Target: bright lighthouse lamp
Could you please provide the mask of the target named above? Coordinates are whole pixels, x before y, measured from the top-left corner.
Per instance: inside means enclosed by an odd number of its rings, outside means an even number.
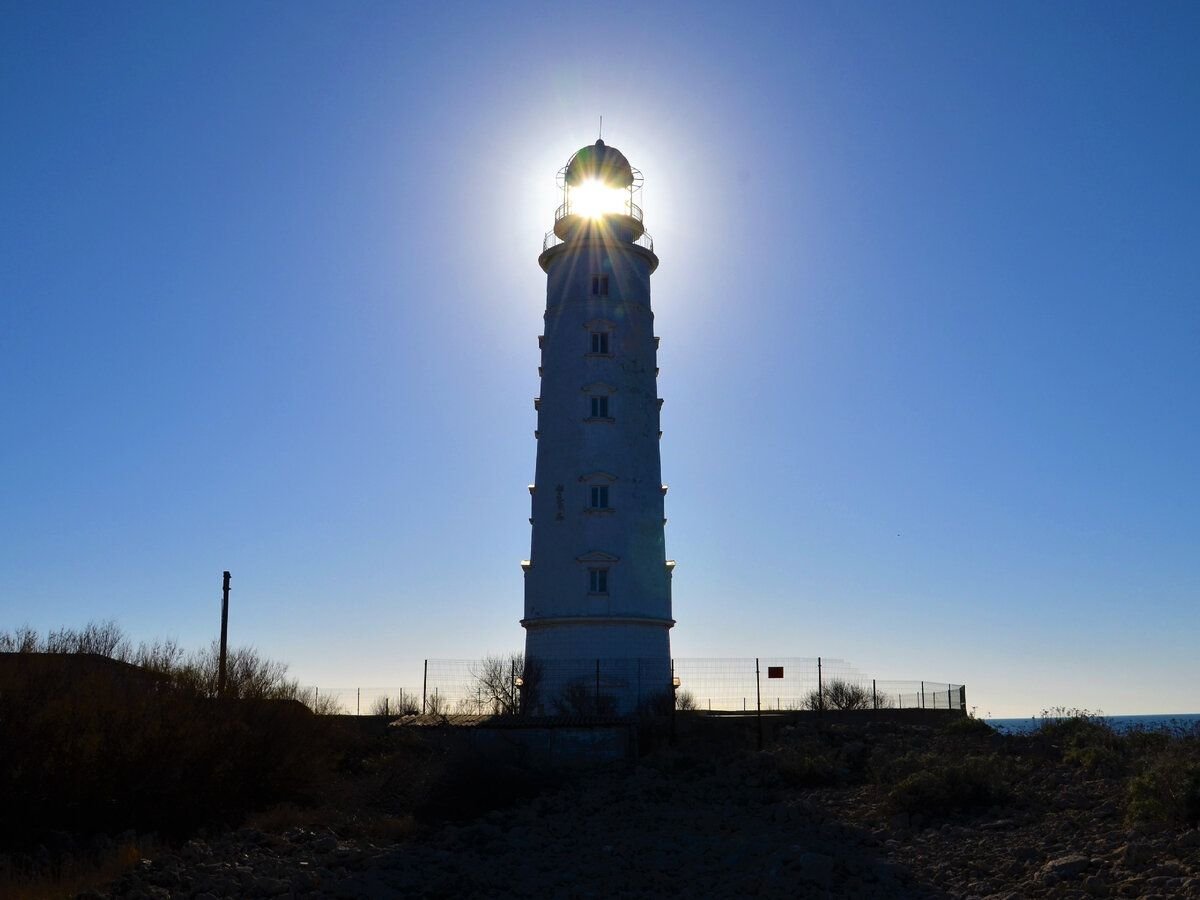
[[[606,215],[626,212],[629,205],[629,188],[611,186],[597,178],[589,178],[571,187],[569,193],[569,212],[590,219],[599,219]]]
[[[631,241],[639,239],[644,232],[641,224],[642,212],[637,202],[642,185],[642,176],[620,151],[597,140],[595,144],[584,147],[574,154],[559,174],[559,184],[563,191],[563,201],[556,213],[554,233],[559,239],[566,240],[575,237],[595,237],[599,235]]]

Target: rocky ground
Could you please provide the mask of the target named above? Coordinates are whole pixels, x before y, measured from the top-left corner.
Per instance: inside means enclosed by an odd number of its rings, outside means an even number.
[[[1094,777],[1047,746],[983,733],[952,737],[923,728],[869,727],[853,729],[789,729],[764,752],[743,749],[709,752],[697,745],[663,749],[645,756],[635,767],[576,776],[537,795],[460,821],[417,824],[407,838],[387,841],[313,824],[263,826],[214,835],[144,859],[113,885],[84,895],[90,900],[150,898],[451,897],[968,897],[991,898],[1059,897],[1200,898],[1200,831],[1183,827],[1129,827],[1126,822],[1120,777]],[[914,766],[934,772],[935,787],[959,760],[971,757],[994,769],[999,786],[987,807],[935,795],[930,812],[905,811],[893,784]]]

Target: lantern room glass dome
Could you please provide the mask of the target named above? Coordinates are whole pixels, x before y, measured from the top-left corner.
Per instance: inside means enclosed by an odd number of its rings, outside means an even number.
[[[586,225],[604,223],[617,234],[624,235],[627,240],[636,240],[644,231],[642,210],[636,201],[640,196],[643,180],[641,172],[632,166],[622,152],[598,139],[595,144],[580,148],[558,174],[558,183],[563,192],[563,200],[555,214],[554,233],[562,240]]]
[[[598,139],[595,144],[582,148],[572,156],[564,170],[564,179],[566,184],[574,187],[593,181],[609,188],[629,188],[635,181],[634,171],[627,158],[616,148],[605,145],[603,141]]]

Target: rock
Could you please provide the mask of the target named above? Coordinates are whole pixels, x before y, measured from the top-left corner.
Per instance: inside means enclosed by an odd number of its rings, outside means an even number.
[[[1084,879],[1083,888],[1089,895],[1096,897],[1106,897],[1110,892],[1110,887],[1103,877],[1098,875],[1090,875]]]
[[[1124,864],[1131,868],[1139,868],[1149,863],[1154,858],[1154,850],[1150,845],[1140,842],[1129,842],[1121,851],[1121,857]]]
[[[315,853],[329,853],[335,851],[338,845],[337,839],[330,834],[314,839],[308,847]]]
[[[901,812],[894,815],[888,820],[888,827],[894,830],[898,830],[907,829],[910,824],[910,817],[908,813]]]
[[[1040,871],[1045,881],[1046,876],[1052,875],[1061,880],[1070,880],[1076,878],[1086,870],[1090,864],[1089,858],[1078,854],[1073,854],[1048,861]]]

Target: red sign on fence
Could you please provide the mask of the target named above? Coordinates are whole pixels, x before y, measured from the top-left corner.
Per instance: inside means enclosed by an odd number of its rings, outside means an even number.
[[[780,666],[768,666],[768,679],[780,679],[784,678],[784,667]]]

